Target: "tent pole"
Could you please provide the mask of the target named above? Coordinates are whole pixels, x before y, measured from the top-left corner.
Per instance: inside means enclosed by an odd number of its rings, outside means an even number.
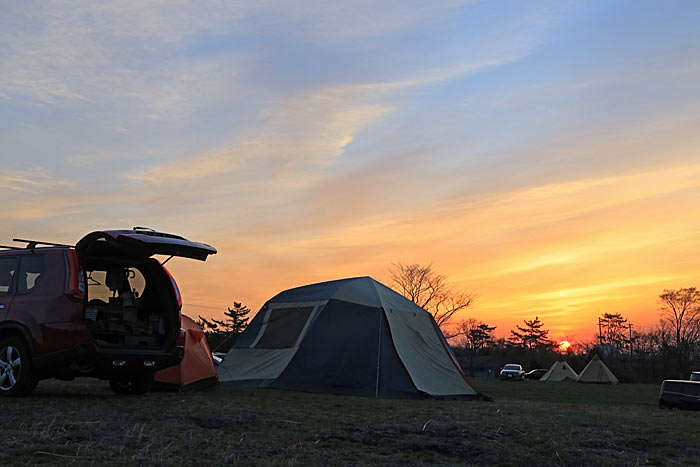
[[[378,343],[378,353],[376,373],[375,394],[375,398],[378,398],[379,392],[380,365],[381,351],[381,340],[382,320],[384,312],[384,308],[380,308],[379,318]]]

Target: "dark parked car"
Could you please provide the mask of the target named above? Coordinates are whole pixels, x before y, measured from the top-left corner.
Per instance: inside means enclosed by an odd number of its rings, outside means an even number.
[[[659,399],[659,406],[662,408],[675,408],[700,410],[700,381],[672,380],[665,380],[662,384]]]
[[[525,379],[525,374],[521,365],[519,364],[506,364],[500,372],[501,379],[506,380],[517,380],[521,381]]]
[[[700,371],[693,371],[690,376],[690,381],[700,381]]]
[[[70,380],[81,375],[109,380],[111,388],[117,393],[138,394],[148,391],[156,371],[179,363],[183,355],[184,334],[180,328],[181,296],[174,279],[161,263],[152,256],[157,254],[192,258],[203,261],[217,251],[210,246],[189,241],[182,237],[141,228],[131,230],[99,231],[88,234],[74,246],[19,240],[28,244],[25,248],[0,247],[0,395],[25,395],[31,393],[40,379],[51,378]]]
[[[547,373],[548,369],[534,369],[524,374],[526,379],[534,380],[538,380]]]

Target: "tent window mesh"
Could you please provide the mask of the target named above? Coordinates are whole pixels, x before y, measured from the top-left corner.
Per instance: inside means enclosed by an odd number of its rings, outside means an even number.
[[[266,328],[261,338],[254,348],[275,349],[290,348],[294,347],[314,307],[299,307],[297,308],[282,308],[272,309]]]

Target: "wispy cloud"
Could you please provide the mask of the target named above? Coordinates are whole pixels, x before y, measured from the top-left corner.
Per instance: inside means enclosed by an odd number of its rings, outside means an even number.
[[[286,99],[276,105],[262,110],[257,118],[261,123],[251,134],[242,136],[240,141],[228,147],[215,149],[203,154],[189,156],[133,171],[128,178],[158,186],[178,182],[190,182],[247,170],[253,170],[253,166],[265,165],[268,176],[281,173],[286,176],[293,167],[296,172],[333,165],[361,130],[396,111],[401,101],[395,95],[463,77],[491,68],[505,65],[522,57],[503,57],[420,72],[409,79],[392,82],[345,84],[308,91]]]
[[[352,142],[355,134],[371,122],[390,112],[391,106],[358,102],[360,96],[352,89],[342,87],[338,89],[327,89],[286,100],[279,106],[265,111],[261,117],[265,123],[252,134],[233,146],[135,171],[128,176],[134,180],[157,185],[199,180],[214,176],[224,176],[233,172],[246,170],[253,171],[255,165],[264,164],[269,175],[278,172],[287,173],[292,166],[298,171],[331,164],[336,161],[346,146]]]
[[[0,173],[0,193],[4,192],[6,196],[13,192],[19,192],[25,195],[30,194],[44,192],[57,189],[62,189],[73,185],[71,182],[58,179],[50,174],[45,168],[35,168],[26,170],[10,171],[5,170],[4,173]]]
[[[69,243],[93,228],[146,225],[216,244],[220,252],[202,268],[187,262],[172,262],[187,298],[207,312],[235,297],[255,307],[281,288],[343,276],[369,274],[386,280],[386,266],[395,261],[432,263],[459,286],[481,294],[475,312],[504,332],[517,321],[538,314],[547,318],[547,325],[585,335],[598,309],[627,312],[632,320],[654,321],[654,291],[696,278],[700,260],[694,260],[700,226],[700,185],[696,49],[691,21],[661,7],[629,17],[621,7],[563,2],[523,3],[382,1],[339,2],[271,0],[244,3],[224,1],[57,2],[5,2],[0,17],[0,192],[6,205],[0,235],[39,234]],[[651,31],[639,17],[668,15]],[[616,21],[600,21],[601,8]]]

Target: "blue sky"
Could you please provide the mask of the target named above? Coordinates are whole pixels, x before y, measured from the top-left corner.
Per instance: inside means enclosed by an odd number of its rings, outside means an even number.
[[[0,2],[0,191],[6,203],[1,237],[32,236],[70,242],[93,229],[146,225],[216,244],[222,252],[210,265],[177,264],[193,314],[222,309],[235,298],[256,307],[282,288],[347,275],[370,274],[384,280],[390,262],[432,262],[460,286],[482,294],[474,313],[503,327],[539,312],[561,332],[583,333],[598,309],[626,312],[647,325],[655,321],[655,291],[690,284],[700,270],[685,254],[697,245],[700,182],[695,182],[700,150],[700,4],[694,1],[410,2],[178,2],[174,1],[66,2]],[[674,232],[679,235],[673,255],[659,259],[659,242]],[[526,264],[539,265],[525,277],[511,276]],[[561,294],[572,293],[567,303],[548,300]],[[571,254],[588,248],[602,255]],[[612,292],[600,284],[621,284]]]

